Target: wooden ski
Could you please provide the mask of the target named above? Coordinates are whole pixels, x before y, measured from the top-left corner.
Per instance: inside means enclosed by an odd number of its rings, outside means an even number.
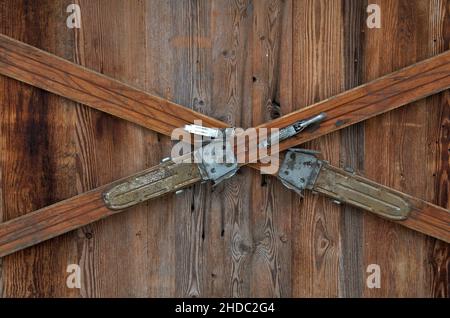
[[[228,125],[171,102],[138,90],[102,75],[5,36],[0,36],[0,73],[127,120],[167,135],[171,134],[172,130],[199,119],[206,126],[223,128]],[[259,128],[282,128],[309,117],[325,112],[327,116],[318,129],[304,132],[280,143],[280,151],[391,110],[446,89],[450,87],[450,51],[439,55],[376,80],[258,127]],[[113,185],[108,185],[36,211],[10,221],[0,224],[0,256],[3,256],[90,223],[120,211],[110,209],[106,206],[102,194]],[[448,210],[430,204],[415,198],[413,211],[406,220],[398,221],[402,225],[449,242],[450,238],[450,222]],[[200,181],[193,178],[192,183]]]
[[[2,257],[81,227],[124,210],[122,209],[110,209],[105,202],[103,195],[105,191],[115,186],[117,182],[109,184],[49,206],[0,224],[0,257]],[[391,189],[406,199],[410,207],[409,216],[403,220],[393,221],[403,226],[450,243],[450,211],[417,198],[413,197]],[[188,179],[193,184],[198,182],[202,179],[198,176]],[[158,195],[161,195],[172,191],[167,191]],[[136,176],[129,177],[133,180]]]
[[[118,117],[169,136],[175,128],[179,128],[200,119],[205,127],[227,128],[227,124],[157,96],[147,93],[41,50],[0,34],[0,74],[7,76]],[[450,88],[450,50],[441,54],[347,91],[336,96],[279,118],[258,127],[280,128],[299,120],[313,116],[321,112],[326,112],[328,116],[319,129],[313,132],[308,132],[285,141],[282,147],[287,148],[313,139],[325,134],[354,124]]]

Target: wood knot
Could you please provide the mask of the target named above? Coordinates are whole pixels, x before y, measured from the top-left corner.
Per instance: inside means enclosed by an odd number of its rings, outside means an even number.
[[[234,59],[235,55],[236,55],[235,50],[227,51],[229,50],[223,50],[222,53],[223,58],[226,59]]]
[[[269,119],[273,119],[272,120],[280,117],[281,115],[281,108],[279,104],[280,103],[274,102],[276,101],[269,100],[267,104],[267,111],[269,115]]]
[[[324,257],[332,245],[333,243],[329,236],[328,236],[323,219],[319,218],[316,222],[315,231],[315,241],[317,262],[317,266],[319,269],[324,259]]]
[[[251,253],[252,249],[252,247],[248,245],[241,241],[242,242],[239,242],[238,246],[238,250],[243,254],[247,254]]]
[[[194,109],[195,108],[199,106],[202,107],[205,105],[205,101],[204,100],[200,98],[194,97],[193,102]]]

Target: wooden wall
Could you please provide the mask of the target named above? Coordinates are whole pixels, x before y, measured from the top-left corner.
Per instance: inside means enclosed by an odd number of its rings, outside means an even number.
[[[194,296],[341,297],[449,297],[449,245],[349,207],[335,206],[323,197],[307,194],[303,199],[283,188],[277,180],[261,176],[251,169],[242,169],[236,177],[213,189],[208,185],[197,186],[180,195],[161,198],[0,260],[0,295],[6,297],[133,297]],[[126,0],[0,0],[0,32],[75,62],[225,121],[232,125],[246,128],[318,101],[450,48],[450,0],[202,0],[196,1]],[[0,77],[0,219],[7,220],[74,195],[156,164],[170,153],[171,141],[165,137],[102,113],[4,77]],[[321,151],[327,160],[344,167],[350,167],[379,182],[449,208],[450,95],[448,91],[304,145]],[[66,24],[66,6],[75,2],[81,6],[81,29],[67,29]],[[69,289],[66,285],[68,264],[80,264],[82,271],[82,289]],[[381,5],[381,29],[369,29],[366,25],[368,3]],[[366,285],[368,264],[379,264],[381,269],[381,289],[369,289]]]

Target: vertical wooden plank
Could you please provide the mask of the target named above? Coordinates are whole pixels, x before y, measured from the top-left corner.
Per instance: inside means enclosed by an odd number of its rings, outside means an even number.
[[[177,1],[170,1],[173,35],[170,40],[172,53],[171,61],[177,61],[177,66],[173,71],[173,81],[172,85],[175,101],[201,112],[210,114],[213,107],[211,97],[209,72],[211,65],[211,32],[210,34],[211,5],[210,1],[186,1],[181,3]],[[175,269],[175,296],[192,297],[204,296],[204,267],[203,248],[205,237],[205,219],[208,212],[207,207],[210,189],[209,185],[200,185],[188,190],[177,198],[177,208],[175,212],[175,261],[173,265]]]
[[[176,280],[176,232],[175,221],[178,213],[186,212],[183,202],[184,198],[175,198],[175,196],[169,196],[147,203],[153,208],[147,214],[147,229],[146,239],[148,243],[147,255],[146,259],[148,270],[146,281],[149,297],[174,297],[177,291]],[[145,16],[146,24],[145,30],[146,36],[145,48],[146,52],[146,78],[145,89],[168,99],[180,102],[175,90],[176,76],[176,70],[179,64],[173,54],[175,44],[173,42],[176,37],[175,25],[179,19],[173,7],[173,2],[153,0],[146,2]],[[147,139],[148,149],[152,149],[153,153],[148,153],[148,157],[154,162],[170,155],[171,140],[158,134],[151,135]]]
[[[3,190],[2,171],[2,166],[0,166],[0,222],[3,222],[4,207],[3,194]],[[4,291],[4,277],[3,264],[3,260],[4,259],[0,258],[0,298],[6,297]]]
[[[240,91],[236,92],[236,68],[241,65],[241,61],[236,67],[236,43],[240,42],[237,37],[242,30],[242,26],[236,23],[236,8],[234,4],[228,1],[211,1],[210,13],[209,38],[210,42],[209,67],[206,71],[210,73],[210,86],[208,94],[210,103],[209,114],[228,122],[231,126],[235,124],[235,116],[231,107],[237,107],[241,98]],[[230,295],[230,288],[231,258],[227,222],[229,198],[233,196],[233,191],[227,190],[230,184],[233,185],[232,180],[227,180],[225,185],[220,185],[216,188],[208,189],[212,191],[209,195],[205,195],[204,199],[208,200],[205,206],[206,211],[203,221],[203,236],[202,261],[204,268],[202,272],[202,295],[210,297],[225,297]]]
[[[291,91],[292,83],[292,70],[291,66],[292,50],[292,1],[260,1],[254,2],[252,56],[252,111],[253,115],[252,126],[277,118],[283,113],[289,113],[292,109]],[[253,243],[253,249],[249,264],[251,271],[251,297],[279,297],[291,295],[290,269],[291,247],[291,205],[293,193],[285,188],[276,179],[253,172],[251,220]]]
[[[450,93],[447,89],[447,91],[428,98],[427,103],[432,109],[428,111],[427,136],[426,146],[428,150],[426,159],[427,169],[427,174],[432,176],[432,178],[427,178],[426,193],[426,199],[439,205],[445,207],[450,208],[450,156]],[[449,298],[450,292],[450,279],[449,275],[450,265],[450,245],[438,240],[427,238],[427,244],[428,256],[431,269],[431,285],[429,289],[430,296],[435,297]],[[431,56],[450,49],[450,1],[446,0],[436,0],[430,1],[428,27],[427,34],[429,41],[427,47],[427,54]]]
[[[363,256],[363,213],[361,210],[344,205],[342,209],[340,224],[341,247],[339,278],[339,297],[361,297],[364,285]],[[344,22],[344,77],[345,91],[363,83],[364,71],[364,41],[367,1],[355,0],[344,0],[342,10]],[[359,173],[363,173],[364,167],[364,124],[362,123],[347,128],[341,132],[340,167],[350,168]]]
[[[205,216],[203,261],[205,265],[203,273],[204,277],[203,283],[206,295],[239,297],[250,295],[250,270],[247,266],[252,249],[252,241],[250,223],[250,195],[247,190],[251,187],[251,176],[249,170],[242,170],[234,177],[213,188],[210,196],[206,197],[208,214]],[[251,58],[252,24],[254,12],[254,4],[250,1],[229,1],[220,0],[212,2],[211,13],[211,71],[211,115],[237,127],[246,127],[250,125],[251,115]]]
[[[449,245],[348,208],[341,212],[323,199],[307,195],[303,202],[276,181],[245,169],[236,177],[213,189],[208,186],[198,186],[180,196],[156,200],[78,231],[0,260],[0,295],[5,296],[296,296],[448,296]],[[247,127],[319,100],[449,48],[449,1],[442,0],[406,2],[382,0],[382,29],[359,32],[365,21],[365,1],[224,1],[75,1],[82,7],[82,29],[69,31],[65,25],[67,1],[32,2],[0,0],[0,32],[6,34],[238,126]],[[5,196],[0,202],[0,219],[5,220],[84,191],[156,163],[169,152],[171,143],[167,138],[9,79],[0,78],[1,102],[0,153],[0,188]],[[311,143],[311,147],[322,150],[325,159],[361,170],[369,177],[449,208],[449,136],[450,110],[449,91],[369,122],[364,133],[361,125]],[[364,287],[365,267],[371,263],[381,264],[382,289],[372,291]],[[68,263],[78,263],[83,267],[81,291],[66,289],[65,270]],[[270,106],[272,101],[280,102],[281,108]],[[293,51],[292,74],[290,56]]]
[[[427,99],[433,110],[430,114],[430,122],[428,125],[427,146],[430,151],[427,160],[427,171],[433,178],[428,181],[429,183],[426,189],[429,200],[441,206],[450,208],[449,198],[450,194],[449,178],[450,172],[450,161],[449,157],[450,149],[450,93],[447,91]],[[430,297],[436,297],[449,298],[450,280],[449,275],[450,265],[450,244],[427,237],[427,263],[431,268],[431,279],[430,286],[427,290]]]
[[[79,231],[79,245],[80,261],[83,266],[83,277],[82,295],[88,297],[141,297],[147,295],[146,273],[148,272],[147,263],[148,236],[147,213],[158,212],[149,204],[139,206],[117,216],[100,221]],[[146,60],[145,37],[141,36],[145,29],[145,4],[141,1],[98,1],[79,1],[82,12],[82,27],[78,35],[77,49],[79,61],[88,67],[140,88],[144,88],[147,75],[145,71]],[[83,191],[141,170],[147,166],[156,164],[156,140],[149,131],[108,115],[87,108],[78,110],[76,126],[77,136],[79,190]]]
[[[1,77],[0,82],[1,123],[0,132],[0,167],[2,171],[1,187],[4,196],[2,219],[6,220],[16,217],[21,213],[31,211],[56,202],[76,194],[73,181],[75,177],[75,149],[73,141],[73,128],[74,104],[61,98],[6,78]],[[66,286],[66,274],[67,259],[72,259],[75,251],[72,233],[4,258],[2,266],[2,294],[6,297],[65,297],[78,295],[78,290],[69,290]],[[72,31],[66,27],[66,15],[65,11],[68,1],[45,1],[35,2],[2,0],[0,4],[0,32],[68,59],[72,59]]]
[[[295,107],[303,107],[341,92],[344,88],[343,55],[343,30],[342,5],[341,1],[306,1],[294,1],[293,12],[293,99]],[[325,297],[338,297],[339,260],[341,251],[339,227],[340,217],[338,207],[332,205],[321,196],[314,196],[308,193],[302,201],[296,198],[292,217],[293,247],[293,257],[292,261],[293,281],[292,291],[294,297],[316,296]],[[334,133],[304,146],[308,148],[320,149],[324,157],[333,164],[338,164],[339,152],[339,133]]]
[[[250,49],[254,40],[252,29],[255,12],[255,4],[251,1],[241,1],[231,2],[222,0],[213,2],[212,15],[212,32],[213,44],[212,57],[213,65],[212,72],[213,76],[212,93],[214,108],[212,115],[223,120],[236,127],[249,127],[251,122],[252,53]],[[222,296],[241,297],[251,295],[250,277],[251,271],[248,265],[253,249],[253,239],[251,235],[250,215],[251,211],[250,194],[245,190],[251,188],[251,172],[247,170],[240,170],[236,176],[215,188],[211,198],[211,218],[208,222],[210,230],[208,232],[205,259],[208,270],[205,275],[212,280],[210,286],[214,287],[214,291],[220,291]],[[219,256],[220,250],[226,253]]]
[[[440,127],[436,122],[435,110],[442,116],[447,103],[444,98],[440,98],[440,102],[433,102],[437,97],[431,97],[404,108],[385,114],[366,123],[366,146],[365,161],[366,173],[369,178],[427,200],[436,202],[436,188],[427,185],[438,185],[434,176],[442,165],[448,166],[448,162],[440,163],[441,142],[436,140]],[[434,279],[443,282],[436,270],[445,267],[440,251],[436,256],[430,246],[434,245],[435,240],[366,214],[364,218],[365,264],[379,264],[381,269],[381,289],[364,289],[364,296],[426,297],[431,296],[436,288],[432,287]],[[368,31],[366,35],[367,57],[366,61],[367,81],[435,54],[437,41],[443,41],[441,30],[446,25],[442,2],[404,1],[375,1],[380,5],[382,12],[382,28]],[[447,253],[444,249],[444,258],[448,258]]]

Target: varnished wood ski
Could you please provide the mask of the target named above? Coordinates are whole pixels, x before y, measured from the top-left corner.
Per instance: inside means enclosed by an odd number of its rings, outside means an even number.
[[[187,123],[191,123],[195,120],[201,120],[205,126],[220,127],[226,127],[227,125],[219,121],[167,100],[134,88],[128,85],[78,65],[34,47],[0,34],[0,74],[7,76],[83,104],[169,136],[175,128],[180,127]]]
[[[102,195],[103,191],[113,185],[109,184],[98,188],[92,191],[74,197],[6,222],[0,224],[0,257],[8,255],[17,251],[78,228],[120,212],[120,210],[113,211],[107,208],[103,200]],[[450,214],[448,210],[410,196],[404,195],[408,200],[411,206],[411,211],[409,217],[403,221],[394,221],[397,223],[417,231],[450,243]]]
[[[206,126],[225,127],[225,124],[194,112],[155,96],[148,94],[22,43],[0,35],[0,73],[52,92],[168,135],[176,128],[200,118]],[[389,75],[324,101],[285,116],[259,127],[283,127],[321,112],[326,112],[328,116],[319,129],[301,134],[280,144],[280,150],[284,150],[294,145],[302,143],[441,91],[450,87],[450,51]],[[31,213],[19,218],[0,224],[0,257],[90,223],[115,213],[107,209],[103,204],[101,193],[106,186]],[[419,200],[415,202],[415,211],[406,221],[398,222],[408,227],[449,242],[450,224],[448,211]],[[23,69],[23,63],[29,60],[29,65]]]
[[[0,224],[0,257],[4,256],[62,234],[78,228],[111,215],[118,212],[110,210],[106,207],[102,198],[102,191],[107,187],[100,187],[93,190],[35,211],[25,215]]]
[[[21,42],[12,39],[4,35],[0,35],[0,73],[10,77],[113,115],[169,136],[175,128],[179,128],[196,120],[201,120],[204,126],[224,128],[229,125],[157,96],[141,91],[130,86]],[[259,127],[280,128],[299,120],[313,116],[320,112],[327,112],[327,118],[316,131],[303,133],[282,143],[284,149],[356,123],[450,88],[450,50],[439,55],[400,70],[316,104],[284,116]]]

